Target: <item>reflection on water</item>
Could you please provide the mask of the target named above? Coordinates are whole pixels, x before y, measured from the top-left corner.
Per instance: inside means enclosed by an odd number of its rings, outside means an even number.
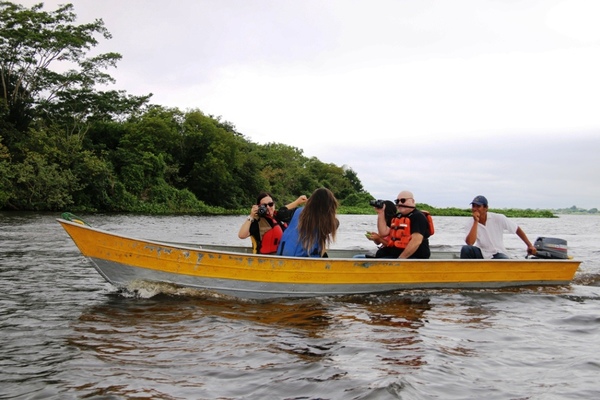
[[[318,375],[325,381],[349,377],[373,381],[388,380],[424,364],[425,349],[419,336],[419,329],[426,324],[425,313],[430,309],[429,298],[414,298],[391,295],[382,297],[353,297],[345,299],[316,299],[280,302],[237,302],[207,297],[182,297],[161,295],[148,299],[129,299],[110,294],[104,303],[87,308],[71,326],[73,333],[68,339],[69,344],[79,348],[88,370],[96,371],[79,389],[87,393],[105,393],[109,391],[123,395],[131,394],[127,388],[136,383],[124,384],[123,379],[139,381],[142,370],[146,386],[153,387],[166,378],[159,372],[168,367],[170,377],[193,373],[199,377],[187,378],[189,384],[205,382],[203,376],[217,375],[221,378],[237,371],[237,379],[253,381],[249,375],[262,372],[254,378],[260,380],[288,374],[292,369],[320,365]],[[120,374],[105,374],[106,368],[120,369]],[[292,385],[288,389],[302,393],[301,387]]]
[[[409,296],[391,294],[386,296],[355,296],[352,300],[344,299],[362,307],[365,312],[347,316],[343,318],[356,319],[358,323],[370,324],[369,340],[377,343],[381,347],[380,362],[386,365],[394,364],[394,368],[388,369],[386,373],[398,373],[404,369],[418,367],[425,363],[423,341],[419,334],[419,329],[423,327],[427,321],[425,315],[431,309],[430,298],[417,295],[413,297]],[[396,367],[403,367],[397,371]]]

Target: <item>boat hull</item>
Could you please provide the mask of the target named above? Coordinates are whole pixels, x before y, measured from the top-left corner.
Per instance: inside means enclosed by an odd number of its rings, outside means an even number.
[[[226,251],[235,247],[216,246],[212,249],[198,246],[139,239],[107,232],[79,223],[57,219],[84,255],[90,259],[96,270],[110,283],[121,288],[129,288],[138,281],[160,282],[214,292],[242,298],[257,299],[364,294],[409,289],[470,288],[496,288],[535,285],[566,285],[573,279],[580,262],[573,260],[544,260],[540,259],[504,260],[460,260],[447,255],[445,259],[409,260],[338,257],[341,252],[331,251],[331,258],[301,258],[251,254],[244,251]]]

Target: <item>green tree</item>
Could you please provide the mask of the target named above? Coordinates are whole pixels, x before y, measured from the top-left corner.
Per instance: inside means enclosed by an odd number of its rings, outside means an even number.
[[[309,174],[315,178],[319,183],[319,185],[329,188],[339,200],[344,199],[351,194],[356,192],[351,181],[347,178],[346,173],[343,168],[330,163],[324,163],[314,157],[305,163],[305,167]]]
[[[106,157],[100,157],[88,150],[83,150],[77,153],[71,170],[79,182],[79,186],[73,193],[73,198],[74,210],[95,211],[113,211],[115,194],[114,187],[117,180],[111,163],[107,161]]]
[[[365,193],[365,190],[356,172],[351,168],[346,166],[342,166],[343,172],[344,170],[344,175],[345,179],[349,182],[352,187],[354,192],[357,193]]]
[[[14,174],[16,178],[17,185],[14,190],[14,196],[9,200],[13,208],[39,211],[46,210],[50,210],[57,211],[73,204],[71,193],[78,188],[77,179],[70,170],[63,169],[60,165],[48,161],[44,155],[34,152],[28,152],[24,161],[16,165]]]
[[[210,205],[228,208],[236,208],[240,204],[234,200],[243,197],[236,174],[239,170],[238,160],[238,154],[241,147],[238,135],[222,127],[217,121],[196,110],[187,114],[185,124],[185,156],[183,157],[182,174],[185,178],[186,186],[200,199]]]
[[[234,176],[238,185],[239,191],[232,200],[237,205],[236,208],[245,208],[256,201],[257,195],[262,191],[271,191],[271,186],[269,182],[265,177],[263,166],[264,161],[260,155],[260,145],[242,140],[240,140],[239,148],[235,162],[235,172]]]
[[[308,159],[303,153],[302,149],[280,143],[269,143],[265,145],[258,146],[256,153],[262,161],[262,165],[259,170],[262,177],[268,183],[262,190],[270,191],[280,205],[287,203],[293,200],[298,196],[302,194],[309,195],[318,185],[318,181],[305,172],[304,165]]]
[[[150,98],[128,96],[118,91],[100,92],[95,87],[115,82],[104,70],[115,66],[121,55],[117,53],[108,53],[87,57],[88,52],[98,44],[97,34],[107,39],[112,38],[101,19],[86,24],[74,25],[76,18],[72,4],[63,5],[51,12],[42,11],[43,3],[28,8],[9,2],[0,2],[0,85],[2,102],[7,108],[5,115],[6,121],[16,128],[18,132],[25,133],[34,118],[42,115],[52,121],[63,124],[70,134],[83,135],[87,129],[86,122],[90,117],[109,118],[138,110]],[[4,139],[9,149],[21,139],[12,134]]]
[[[3,145],[2,140],[2,136],[0,136],[0,209],[4,207],[8,201],[12,196],[12,188],[13,168],[11,168],[11,164],[10,155],[7,148]]]

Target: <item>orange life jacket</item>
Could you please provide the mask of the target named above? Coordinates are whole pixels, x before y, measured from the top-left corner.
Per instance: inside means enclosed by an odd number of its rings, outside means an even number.
[[[260,252],[262,254],[268,254],[276,252],[280,241],[283,234],[283,229],[278,223],[269,230],[264,234],[261,241]]]
[[[276,252],[280,241],[283,234],[283,230],[286,224],[281,225],[278,221],[270,217],[264,217],[259,220],[260,243],[256,243],[253,236],[253,240],[254,254],[259,246],[258,253],[263,254],[271,254]],[[267,221],[266,218],[269,218],[271,222]]]
[[[390,227],[390,239],[387,246],[400,248],[402,249],[406,248],[411,237],[410,226],[410,219],[406,216],[407,217],[394,217],[391,222]]]
[[[429,236],[430,236],[434,235],[435,232],[433,220],[431,215],[428,211],[420,210],[420,212],[424,214],[426,216],[429,226]]]
[[[406,216],[397,216],[392,219],[390,226],[390,239],[388,242],[388,246],[403,249],[407,247],[411,237],[411,222],[409,217],[412,213],[412,212]],[[433,220],[429,212],[425,211],[421,211],[425,216],[429,225],[429,233],[428,237],[434,234],[434,229]]]

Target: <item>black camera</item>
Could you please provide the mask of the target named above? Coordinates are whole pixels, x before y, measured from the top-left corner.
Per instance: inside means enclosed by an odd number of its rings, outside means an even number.
[[[372,206],[376,208],[380,209],[384,207],[384,200],[378,199],[376,200],[372,200],[368,203]]]
[[[267,206],[263,204],[261,204],[258,209],[257,213],[259,217],[265,217],[267,214],[268,213]]]

